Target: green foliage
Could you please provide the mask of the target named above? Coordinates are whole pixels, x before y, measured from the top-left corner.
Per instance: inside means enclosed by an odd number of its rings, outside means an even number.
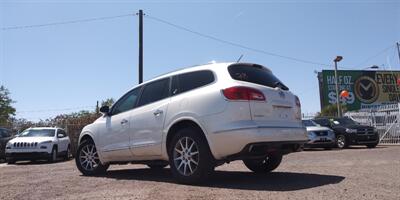
[[[318,115],[320,117],[337,117],[337,105],[335,104],[331,104],[326,106],[325,106]],[[341,107],[342,109],[342,113],[343,113],[347,112],[347,108],[345,104],[344,106],[342,103]]]
[[[9,126],[11,122],[11,118],[15,115],[16,109],[10,104],[15,103],[10,97],[9,98],[10,92],[4,86],[0,86],[0,126]]]
[[[101,107],[103,106],[107,106],[106,105],[110,107],[115,103],[113,102],[115,102],[113,98],[109,98],[107,99],[102,101],[101,103]]]

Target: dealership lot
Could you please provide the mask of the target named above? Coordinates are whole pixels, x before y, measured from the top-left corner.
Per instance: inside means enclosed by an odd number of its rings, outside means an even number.
[[[87,199],[91,198],[108,199],[222,199],[400,199],[400,146],[379,146],[373,150],[361,146],[350,149],[325,151],[319,150],[310,150],[286,156],[281,166],[274,172],[268,175],[258,175],[251,173],[240,161],[218,167],[213,178],[201,186],[193,186],[176,184],[168,169],[153,171],[142,165],[122,165],[112,166],[106,175],[101,177],[85,177],[80,175],[73,161],[52,163],[33,163],[27,162],[14,165],[0,164],[0,199]]]

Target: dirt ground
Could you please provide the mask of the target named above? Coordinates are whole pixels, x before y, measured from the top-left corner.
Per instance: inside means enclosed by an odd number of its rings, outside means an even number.
[[[380,146],[374,149],[369,149],[362,147],[355,147],[351,149],[326,151],[318,150],[312,150],[287,155],[276,171],[267,175],[256,175],[251,172],[239,161],[218,167],[214,176],[206,184],[199,186],[182,185],[175,183],[168,168],[160,171],[153,171],[143,165],[118,165],[110,167],[108,173],[101,177],[83,177],[76,168],[73,160],[67,162],[47,163],[33,163],[27,162],[14,165],[0,164],[0,199],[139,199],[241,199],[271,199],[275,200],[284,199],[367,199],[391,199],[396,200],[400,199],[400,146]]]

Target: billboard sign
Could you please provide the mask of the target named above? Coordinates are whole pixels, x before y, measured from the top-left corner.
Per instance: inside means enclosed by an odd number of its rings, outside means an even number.
[[[354,70],[338,70],[338,77],[339,93],[346,89],[349,93],[348,97],[340,97],[339,100],[342,104],[345,104],[348,110],[371,109],[381,105],[400,102],[400,87],[397,83],[400,78],[400,71],[376,71]],[[322,108],[330,104],[336,104],[336,94],[334,70],[323,70],[319,75],[321,103]]]

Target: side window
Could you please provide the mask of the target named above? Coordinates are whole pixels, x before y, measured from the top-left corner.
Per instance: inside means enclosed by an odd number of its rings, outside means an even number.
[[[113,115],[115,115],[132,109],[135,108],[136,103],[140,93],[141,87],[137,88],[134,88],[136,89],[132,90],[125,95],[119,100],[117,102],[113,107],[111,113]]]
[[[146,105],[165,98],[169,96],[169,78],[165,78],[165,79],[160,80],[149,83],[145,85],[139,101],[138,106]]]
[[[196,88],[201,87],[208,84],[213,82],[214,80],[214,76],[212,72],[210,71],[195,71],[197,72],[192,72],[179,75],[178,74],[178,79],[176,84],[179,84],[178,91],[175,93],[181,93],[192,90]],[[173,87],[172,91],[173,93],[175,89]]]
[[[57,134],[57,135],[61,134],[63,139],[65,137],[67,136],[65,131],[61,129],[58,129]]]

